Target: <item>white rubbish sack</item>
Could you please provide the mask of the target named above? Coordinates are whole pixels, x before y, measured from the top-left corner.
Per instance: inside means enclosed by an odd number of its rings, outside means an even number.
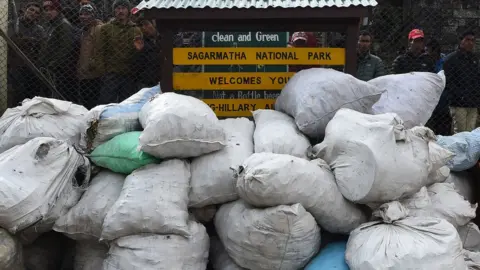
[[[365,113],[370,113],[373,105],[379,100],[381,95],[384,90],[366,82],[359,80],[348,74],[331,69],[319,68],[311,68],[296,73],[288,82],[283,89],[275,104],[275,109],[285,113],[293,117],[300,131],[311,138],[320,138],[324,135],[325,129],[328,123],[333,117],[338,109],[343,108],[348,108]]]
[[[473,222],[469,222],[469,223],[465,225],[460,227],[457,229],[463,244],[463,248],[472,251],[476,252],[480,252],[480,230],[478,226],[474,223]]]
[[[161,93],[160,86],[156,86],[151,88],[144,88],[135,94],[120,103],[115,103],[104,105],[100,105],[90,110],[86,116],[85,121],[87,124],[81,135],[81,147],[87,152],[91,152],[94,148],[118,135],[133,131],[142,131],[138,116],[141,109],[145,103],[155,95]]]
[[[419,189],[429,183],[428,177],[430,173],[443,167],[453,154],[434,143],[435,137],[434,132],[425,127],[418,127],[411,129],[405,129],[402,120],[395,114],[367,115],[348,109],[340,109],[328,125],[325,138],[323,142],[314,146],[311,151],[311,157],[324,159],[333,170],[337,184],[344,197],[353,202],[364,203],[387,202],[416,193]]]
[[[236,175],[236,171],[243,161],[253,153],[253,139],[254,123],[246,118],[237,118],[231,119],[220,120],[220,125],[224,128],[227,138],[226,147],[218,151],[211,153],[192,159],[191,168],[191,187],[189,195],[189,206],[197,208],[214,204],[222,204],[227,202],[236,200],[238,195],[235,189]]]
[[[477,205],[472,205],[461,196],[454,188],[453,184],[449,183],[438,183],[427,187],[429,188],[423,187],[419,192],[400,201],[409,211],[409,216],[424,217],[432,217],[444,219],[448,221],[457,228],[466,225],[471,219],[475,218],[475,213]]]
[[[367,82],[381,89],[386,89],[387,91],[383,93],[378,102],[373,105],[372,109],[375,114],[392,113],[396,113],[404,122],[405,128],[411,128],[415,126],[424,126],[430,118],[439,101],[446,84],[445,72],[441,70],[438,74],[429,72],[413,72],[402,74],[394,74],[378,77]]]
[[[144,130],[140,136],[139,143],[141,150],[158,158],[186,158],[195,157],[210,153],[224,148],[226,144],[226,136],[223,128],[220,124],[218,118],[210,107],[202,101],[193,97],[174,93],[165,93],[157,95],[145,104],[140,112],[139,117],[140,122]]]
[[[40,236],[44,233],[52,230],[56,221],[61,217],[67,214],[70,209],[76,205],[82,196],[83,192],[87,189],[90,177],[90,164],[88,159],[84,159],[84,164],[79,167],[76,177],[79,176],[84,175],[83,181],[80,179],[73,178],[72,180],[73,184],[67,184],[65,188],[58,197],[53,208],[51,208],[48,215],[44,216],[42,220],[16,234],[24,246],[32,243]]]
[[[119,197],[125,180],[125,175],[114,173],[107,170],[103,170],[93,178],[90,186],[76,205],[65,215],[60,217],[56,222],[53,228],[56,231],[62,233],[75,240],[81,240],[98,241],[101,235],[103,222],[109,210]]]
[[[285,154],[307,159],[307,150],[311,145],[307,137],[301,133],[295,123],[294,119],[284,113],[273,110],[264,110],[260,109],[253,112],[253,116],[255,123],[254,144],[255,142],[255,153],[268,152],[272,153]]]
[[[457,133],[451,136],[445,136],[437,135],[437,143],[443,147],[449,150],[455,154],[455,157],[449,162],[447,164],[451,171],[464,171],[472,167],[479,161],[480,155],[480,127],[470,132],[463,132]]]
[[[447,178],[444,182],[449,183],[453,183],[455,187],[459,194],[463,196],[465,199],[471,202],[474,202],[475,200],[473,181],[473,180],[468,172],[451,172]]]
[[[305,266],[312,257],[320,250],[320,229],[312,216],[303,208],[301,204],[285,205],[263,209],[256,209],[239,200],[221,206],[215,217],[215,228],[227,252],[237,265],[248,269],[267,270],[275,269],[280,270],[300,269]]]
[[[372,214],[382,220],[363,224],[351,233],[346,247],[345,259],[351,270],[394,270],[417,269],[456,270],[466,270],[466,265],[463,258],[461,241],[455,228],[448,222],[442,219],[426,217],[407,217],[409,211],[395,200],[382,206]]]
[[[103,263],[107,256],[108,248],[105,244],[97,242],[89,241],[77,241],[75,247],[74,270],[102,270]]]
[[[333,174],[327,164],[321,159],[310,161],[289,155],[269,153],[256,153],[245,160],[239,171],[239,176],[237,182],[237,189],[240,197],[249,204],[256,207],[269,207],[299,203],[313,216],[321,227],[332,233],[348,233],[363,223],[367,221],[367,215],[354,204],[346,200],[339,191]]]
[[[440,183],[444,182],[448,179],[450,174],[450,169],[446,166],[444,166],[437,170],[431,171],[428,177],[429,181],[428,181],[427,185],[430,185],[436,183]]]
[[[477,205],[472,205],[461,196],[455,189],[453,184],[449,183],[436,183],[426,188],[422,188],[418,193],[409,198],[402,200],[401,203],[408,208],[410,216],[423,217],[432,217],[444,219],[457,228],[465,225],[475,218]]]
[[[142,234],[123,237],[112,242],[106,259],[103,265],[103,270],[171,270],[175,269],[190,270],[205,270],[207,266],[209,249],[209,238],[204,226],[194,221],[189,221],[188,227],[191,237],[187,238],[177,235]]]
[[[0,211],[0,227],[4,228],[14,234],[29,227],[39,233],[49,231],[57,219],[77,203],[89,181],[90,173],[89,161],[75,150],[67,141],[51,138],[39,137],[29,141],[25,144],[16,146],[0,154]]]
[[[230,258],[223,245],[220,240],[216,237],[215,236],[210,238],[210,259],[212,266],[213,270],[246,270],[246,269],[239,266]]]
[[[9,270],[24,270],[22,247],[21,243],[14,236],[9,234],[6,230],[0,228],[0,269]]]
[[[468,268],[468,270],[480,270],[480,252],[474,252],[464,249],[463,252],[464,258]]]
[[[14,146],[23,144],[36,137],[51,137],[61,140],[67,140],[71,145],[79,145],[80,135],[85,126],[83,119],[88,112],[88,110],[82,106],[65,101],[40,97],[35,97],[32,99],[25,99],[20,106],[6,110],[0,119],[0,154]]]
[[[126,177],[120,196],[107,213],[103,225],[103,229],[101,235],[101,239],[112,240],[125,236],[143,233],[188,235],[188,195],[190,180],[190,164],[185,160],[171,159],[158,164],[151,164],[136,170]]]

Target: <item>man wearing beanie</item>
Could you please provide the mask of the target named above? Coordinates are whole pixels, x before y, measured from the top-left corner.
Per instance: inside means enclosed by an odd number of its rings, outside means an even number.
[[[80,7],[79,16],[79,20],[82,27],[81,31],[79,59],[77,65],[77,76],[79,80],[79,99],[86,108],[90,109],[98,105],[99,105],[98,100],[102,84],[101,76],[103,75],[101,70],[98,70],[94,62],[95,54],[97,51],[95,48],[95,43],[99,41],[100,29],[103,24],[100,20],[96,19],[97,16],[95,7],[91,4],[86,4]]]
[[[48,21],[47,36],[41,55],[42,71],[52,80],[57,90],[67,99],[72,99],[72,95],[76,93],[75,63],[77,59],[74,55],[74,28],[62,13],[62,7],[59,0],[44,0],[43,5]]]
[[[100,102],[104,104],[119,102],[136,92],[132,76],[132,68],[134,63],[139,56],[140,52],[143,48],[143,39],[141,30],[130,20],[130,2],[127,0],[116,0],[113,5],[114,19],[102,26],[100,33],[99,48],[99,53],[96,58],[96,62],[99,70],[103,70],[105,74],[103,78],[103,86],[100,95]]]

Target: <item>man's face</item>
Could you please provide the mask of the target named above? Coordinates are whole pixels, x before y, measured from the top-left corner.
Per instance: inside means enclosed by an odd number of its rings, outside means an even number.
[[[418,38],[410,40],[410,49],[413,51],[418,52],[422,51],[425,47],[424,38]]]
[[[153,24],[149,21],[143,21],[142,24],[141,28],[143,33],[147,36],[154,36],[156,31],[156,30]]]
[[[46,16],[48,20],[52,20],[56,18],[58,16],[59,12],[51,6],[44,6],[44,11],[45,9]]]
[[[294,47],[306,47],[307,43],[308,42],[304,39],[298,38],[300,39],[295,40],[293,43]]]
[[[368,35],[361,35],[359,36],[358,45],[358,50],[361,52],[366,52],[370,50],[371,44],[371,37]]]
[[[461,40],[460,47],[466,51],[471,52],[473,52],[475,45],[475,37],[472,35],[467,35]]]
[[[91,13],[87,12],[84,12],[80,13],[79,17],[80,21],[83,25],[89,25],[93,19],[93,17]]]
[[[124,20],[128,18],[129,11],[127,7],[123,6],[119,6],[115,8],[115,18],[120,20]]]
[[[40,8],[36,6],[30,6],[26,9],[25,13],[25,17],[30,21],[37,21],[40,16],[41,12]]]

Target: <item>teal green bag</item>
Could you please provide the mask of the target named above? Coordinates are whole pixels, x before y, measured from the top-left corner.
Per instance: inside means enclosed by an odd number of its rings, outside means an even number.
[[[146,165],[159,162],[160,160],[142,151],[137,150],[141,133],[140,131],[134,131],[115,136],[115,137],[110,140],[98,146],[89,156],[93,163],[101,167],[106,168],[114,172],[126,174],[129,174],[135,170]]]

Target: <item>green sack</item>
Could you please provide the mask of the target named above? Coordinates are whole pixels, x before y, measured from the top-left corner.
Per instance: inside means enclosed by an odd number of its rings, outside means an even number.
[[[141,133],[140,131],[134,131],[115,136],[115,137],[95,148],[93,152],[89,156],[93,163],[101,167],[106,168],[114,172],[126,174],[129,174],[133,171],[139,168],[152,163],[158,163],[160,160],[142,151],[137,150]]]

